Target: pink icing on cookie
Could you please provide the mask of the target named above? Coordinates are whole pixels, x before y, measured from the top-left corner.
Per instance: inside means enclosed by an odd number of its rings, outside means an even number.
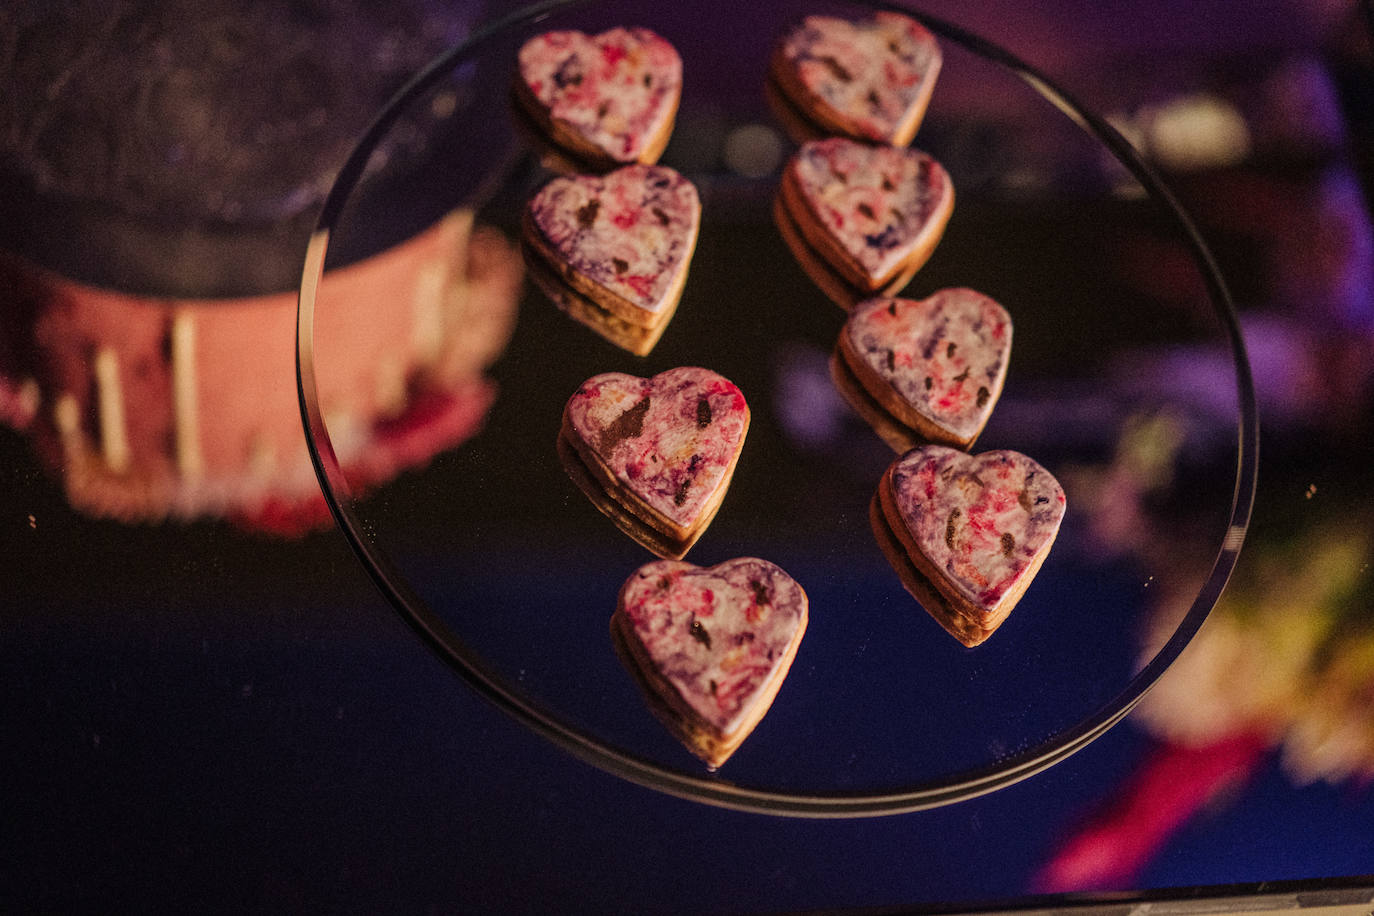
[[[1003,387],[1012,337],[1011,317],[997,302],[971,289],[944,289],[921,301],[896,298],[874,299],[855,305],[843,330],[854,353],[906,403],[923,417],[962,440],[973,439],[984,426]]]
[[[519,51],[520,78],[551,116],[606,153],[614,161],[628,163],[638,161],[646,146],[668,126],[675,113],[682,84],[682,62],[672,44],[645,28],[615,28],[592,37],[577,31],[553,31],[531,38]]]
[[[632,165],[603,176],[586,175],[555,178],[543,187],[530,202],[528,212],[532,224],[558,258],[580,274],[646,312],[659,313],[672,302],[695,245],[700,223],[700,201],[695,187],[678,172],[663,166]]]
[[[910,451],[892,466],[893,498],[902,522],[923,554],[961,596],[986,611],[991,611],[1029,575],[1037,570],[1037,557],[1047,551],[1055,538],[1065,511],[1065,493],[1051,473],[1027,456],[1008,450],[990,451],[974,456],[943,446],[927,446]]]
[[[633,635],[646,652],[654,668],[702,721],[726,736],[747,719],[755,703],[770,698],[765,688],[790,661],[791,649],[807,618],[807,598],[802,588],[786,572],[768,561],[741,557],[705,569],[681,561],[661,560],[640,567],[622,587],[619,607],[630,623]]]
[[[917,150],[861,144],[844,138],[829,138],[804,144],[792,160],[793,175],[806,206],[826,232],[871,276],[879,279],[895,271],[919,247],[944,228],[941,217],[952,205],[953,190],[949,177],[941,165],[930,156]]]
[[[652,509],[676,525],[688,528],[709,507],[711,498],[723,484],[743,444],[749,420],[748,406],[740,389],[724,377],[703,368],[682,367],[646,379],[622,373],[604,373],[587,380],[570,399],[565,413],[574,433],[592,448],[612,474]]]
[[[891,142],[904,123],[912,117],[914,107],[925,105],[941,64],[940,48],[933,35],[913,19],[895,13],[879,12],[873,18],[857,22],[826,16],[808,16],[784,41],[781,53],[803,87],[835,110],[858,136],[880,142]]]

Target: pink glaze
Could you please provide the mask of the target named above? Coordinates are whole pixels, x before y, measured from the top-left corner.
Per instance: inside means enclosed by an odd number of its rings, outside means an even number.
[[[614,162],[637,162],[647,145],[666,128],[674,115],[682,84],[682,62],[675,49],[667,41],[645,28],[615,28],[592,37],[577,31],[554,31],[530,39],[519,51],[520,76],[551,116],[606,153]]]
[[[620,373],[606,373],[587,380],[567,403],[567,417],[574,433],[596,453],[615,477],[651,508],[676,525],[688,528],[708,508],[710,499],[723,484],[743,444],[750,414],[742,392],[725,378],[704,368],[687,367],[670,370],[648,379]]]
[[[970,289],[944,289],[921,301],[882,298],[861,302],[852,311],[844,329],[851,347],[867,366],[916,412],[962,441],[975,438],[986,422],[1003,387],[1012,336],[1011,316],[995,301]]]
[[[960,595],[984,611],[992,611],[1034,569],[1036,557],[1053,542],[1065,511],[1065,493],[1053,476],[1031,458],[1010,450],[991,451],[972,456],[944,446],[926,446],[912,450],[897,461],[892,470],[893,496],[901,519],[919,549]]]
[[[549,247],[573,270],[648,313],[658,313],[671,305],[682,273],[687,270],[700,223],[700,202],[693,184],[668,167],[632,165],[603,176],[558,177],[545,185],[529,204],[530,219]]]
[[[841,138],[829,138],[804,144],[792,160],[793,177],[809,211],[868,275],[881,279],[894,271],[934,235],[943,231],[943,220],[939,218],[952,204],[953,188],[946,171],[931,156],[916,150],[880,146],[876,147]]]
[[[653,562],[638,569],[620,590],[620,607],[654,668],[699,718],[722,736],[738,729],[760,699],[766,700],[765,687],[790,660],[790,647],[807,621],[807,598],[801,587],[784,570],[764,560],[740,557],[706,569],[671,559]]]
[[[782,54],[804,88],[834,109],[861,137],[880,142],[890,142],[902,124],[929,93],[941,65],[940,49],[933,35],[909,17],[881,11],[869,20],[854,22],[827,16],[809,16],[783,41]]]

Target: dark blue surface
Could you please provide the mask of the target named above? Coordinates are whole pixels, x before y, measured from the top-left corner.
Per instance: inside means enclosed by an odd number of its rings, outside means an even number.
[[[621,782],[563,754],[476,698],[385,607],[331,533],[286,546],[203,526],[182,532],[135,529],[87,552],[87,571],[103,588],[30,580],[6,601],[1,649],[8,688],[0,723],[5,750],[0,909],[179,909],[271,912],[327,909],[460,912],[771,912],[812,908],[972,904],[1023,896],[1063,834],[1126,779],[1148,743],[1127,723],[1060,766],[999,793],[950,808],[878,820],[796,821],[704,807]],[[1374,797],[1321,787],[1296,790],[1270,765],[1240,794],[1193,820],[1150,866],[1142,886],[1150,888],[1359,874],[1374,861]],[[39,513],[37,529],[7,517],[6,549],[46,576],[55,557],[31,551],[74,521],[55,508]],[[278,589],[254,587],[270,574]],[[114,575],[121,563],[139,574]]]

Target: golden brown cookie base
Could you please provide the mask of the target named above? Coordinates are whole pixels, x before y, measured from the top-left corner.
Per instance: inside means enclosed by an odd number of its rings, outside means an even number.
[[[673,537],[650,524],[638,513],[650,510],[628,497],[622,490],[604,487],[601,476],[584,460],[567,431],[560,431],[556,445],[563,467],[570,478],[596,508],[614,522],[623,532],[652,553],[664,559],[682,559],[696,542],[709,524],[719,506],[719,500],[704,521],[683,537]]]
[[[530,277],[541,290],[562,312],[611,343],[637,356],[647,356],[654,348],[669,324],[676,310],[676,300],[659,317],[658,323],[648,327],[631,323],[603,308],[600,304],[569,286],[529,244],[521,244]]]
[[[869,512],[870,525],[876,541],[905,588],[935,622],[966,647],[973,648],[985,641],[1000,626],[1001,620],[991,626],[981,626],[958,612],[928,578],[918,570],[885,517],[879,496],[875,495],[870,503]]]
[[[517,76],[511,92],[512,122],[518,135],[538,155],[540,167],[555,174],[567,176],[613,170],[616,165],[609,166],[588,161],[565,148],[554,143],[550,135],[547,116],[542,124],[531,112],[526,103],[522,101],[521,82]]]
[[[915,267],[899,272],[883,289],[872,291],[856,287],[834,270],[828,262],[808,244],[800,228],[779,195],[774,201],[773,210],[774,221],[781,237],[808,278],[829,298],[844,310],[849,311],[859,302],[877,295],[891,296],[896,294],[910,282],[919,267]]]
[[[770,72],[765,81],[765,99],[771,112],[790,138],[798,145],[814,140],[822,139],[833,134],[808,117],[778,85]]]
[[[971,447],[981,433],[982,426],[969,438],[960,437],[913,410],[852,348],[848,335],[842,330],[831,358],[831,375],[837,389],[858,413],[898,452],[902,453],[920,444],[940,444],[966,450]]]
[[[838,347],[832,353],[828,362],[833,385],[843,398],[883,441],[897,453],[902,454],[925,441],[911,428],[901,423],[887,411],[864,389],[841,356]]]

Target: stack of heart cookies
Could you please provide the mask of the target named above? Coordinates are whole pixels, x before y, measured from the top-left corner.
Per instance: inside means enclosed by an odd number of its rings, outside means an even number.
[[[941,238],[954,208],[954,190],[948,174],[936,160],[919,150],[861,143],[841,136],[806,142],[787,163],[773,211],[779,232],[801,267],[825,294],[846,309],[877,293],[891,294],[903,288],[930,257]]]
[[[778,230],[803,269],[824,293],[844,308],[875,294],[892,294],[904,287],[931,256],[953,211],[954,191],[948,174],[933,157],[908,147],[921,123],[943,59],[934,35],[908,16],[883,12],[858,22],[827,16],[809,16],[778,43],[770,62],[768,88],[774,107],[802,145],[786,166],[774,210]]]
[[[830,363],[834,385],[859,414],[900,455],[881,478],[869,512],[874,535],[905,587],[940,625],[967,647],[981,644],[1002,624],[1038,571],[1055,538],[1066,505],[1063,490],[1048,471],[1028,457],[1007,449],[967,455],[987,422],[1004,386],[1012,338],[1012,318],[1000,304],[972,289],[942,289],[926,299],[876,298],[857,303],[840,332]]]
[[[520,51],[515,97],[544,140],[563,154],[558,160],[575,172],[552,179],[530,201],[523,220],[522,245],[531,277],[560,310],[614,344],[642,357],[652,351],[674,314],[683,288],[699,231],[701,208],[696,188],[675,170],[655,164],[670,137],[682,86],[682,63],[672,44],[645,28],[616,28],[594,36],[574,31],[548,32],[528,40]]]
[[[877,12],[870,18],[857,21],[822,15],[808,16],[777,44],[770,60],[766,89],[775,111],[799,142],[821,136],[840,135],[874,143],[906,147],[914,138],[931,97],[942,62],[941,48],[933,35],[913,18],[893,12]]]
[[[1012,450],[996,450],[974,455],[943,446],[928,445],[911,450],[888,467],[869,508],[873,533],[906,588],[939,624],[966,646],[975,647],[987,639],[1005,620],[1038,571],[1055,539],[1065,510],[1065,493],[1052,475],[1032,459]]]
[[[923,443],[937,443],[968,450],[983,430],[1004,387],[1012,340],[1012,320],[1005,309],[989,297],[968,288],[943,289],[924,300],[875,298],[856,304],[840,332],[829,364],[836,389],[894,450],[902,452]]]
[[[1000,304],[972,289],[942,289],[926,299],[876,298],[857,303],[841,331],[829,364],[835,386],[863,419],[900,455],[881,478],[869,512],[875,537],[906,588],[936,621],[959,641],[972,648],[987,639],[1004,621],[1038,571],[1055,538],[1066,505],[1063,490],[1048,471],[1029,458],[1009,449],[966,455],[983,430],[1003,389],[1012,341],[1012,318]]]
[[[943,58],[933,35],[909,17],[884,11],[862,21],[811,15],[784,37],[771,58],[768,89],[776,111],[801,145],[786,166],[773,211],[779,232],[810,279],[849,314],[829,361],[835,387],[899,456],[883,475],[869,511],[874,535],[907,589],[940,625],[968,647],[980,644],[1004,621],[1041,565],[1056,535],[1065,506],[1064,492],[1049,472],[1025,455],[1006,450],[966,455],[982,432],[1004,387],[1012,339],[1012,316],[992,298],[967,288],[942,289],[922,300],[895,297],[932,255],[953,212],[954,192],[949,175],[931,156],[908,147],[924,117]]]
[[[602,373],[585,381],[567,402],[557,443],[566,471],[588,498],[626,533],[659,557],[681,559],[712,521],[729,486],[749,427],[750,411],[740,388],[713,371],[696,367],[680,367],[646,379],[619,372]]]
[[[969,288],[943,289],[922,300],[896,297],[937,247],[954,208],[951,177],[933,157],[908,147],[922,121],[942,59],[934,37],[908,16],[880,12],[863,22],[811,16],[779,42],[769,67],[768,92],[802,144],[785,168],[773,210],[778,229],[804,270],[827,295],[849,312],[830,359],[835,386],[899,456],[883,474],[868,510],[873,533],[903,584],[939,624],[966,646],[977,646],[1002,624],[1045,559],[1064,513],[1064,493],[1047,469],[1009,449],[969,455],[1004,388],[1012,338],[1012,317],[998,302]],[[685,747],[715,769],[731,756],[769,710],[800,646],[809,615],[807,593],[785,571],[764,559],[741,557],[703,568],[683,561],[723,504],[750,425],[750,409],[740,388],[710,369],[687,365],[647,377],[607,371],[585,380],[565,404],[556,448],[571,480],[620,530],[657,556],[624,581],[611,618],[612,644],[652,710]],[[600,35],[550,31],[522,47],[515,95],[520,109],[566,168],[534,194],[524,213],[523,243],[532,276],[559,309],[613,343],[641,357],[653,350],[680,300],[700,225],[700,200],[692,183],[657,162],[671,132],[682,84],[682,63],[669,43],[646,29],[616,28]]]
[[[667,559],[642,565],[621,587],[611,623],[612,641],[625,666],[643,690],[652,711],[685,746],[713,768],[720,766],[753,730],[770,707],[794,659],[808,621],[808,597],[800,585],[781,568],[765,560],[745,556],[705,568]]]
[[[531,38],[520,48],[514,94],[519,110],[532,121],[534,138],[562,155],[553,162],[574,171],[604,171],[634,163],[651,164],[657,161],[670,139],[682,89],[682,61],[673,45],[649,29],[616,27],[594,36],[572,30],[550,31]]]
[[[612,644],[654,713],[683,745],[714,769],[731,756],[768,711],[797,653],[808,619],[807,593],[786,572],[766,560],[743,556],[705,569],[681,560],[711,522],[726,495],[751,417],[742,392],[722,375],[697,367],[680,367],[646,379],[614,371],[588,378],[567,402],[557,443],[566,471],[591,502],[627,534],[661,558],[638,568],[622,586],[611,622]]]
[[[727,493],[749,428],[750,411],[743,393],[731,381],[706,368],[686,365],[646,378],[620,372],[604,372],[587,379],[566,402],[556,443],[561,462],[574,483],[619,529],[660,558],[637,569],[621,588],[610,626],[613,646],[653,712],[686,747],[714,770],[732,755],[769,709],[797,652],[808,620],[808,596],[787,573],[766,560],[744,556],[705,569],[682,561],[716,515]],[[700,224],[700,202],[695,187],[675,170],[655,164],[669,137],[682,83],[681,62],[671,44],[645,28],[616,28],[592,37],[579,32],[551,32],[531,38],[520,51],[515,98],[547,149],[543,161],[567,173],[551,179],[530,200],[524,213],[523,247],[532,278],[562,311],[616,345],[640,357],[651,352],[667,326],[681,297]]]
[[[696,188],[678,173],[664,166],[631,165],[604,175],[582,175],[553,178],[533,197],[526,210],[521,245],[531,277],[562,311],[611,342],[639,356],[651,352],[671,320],[683,291],[700,224],[700,204]]]

